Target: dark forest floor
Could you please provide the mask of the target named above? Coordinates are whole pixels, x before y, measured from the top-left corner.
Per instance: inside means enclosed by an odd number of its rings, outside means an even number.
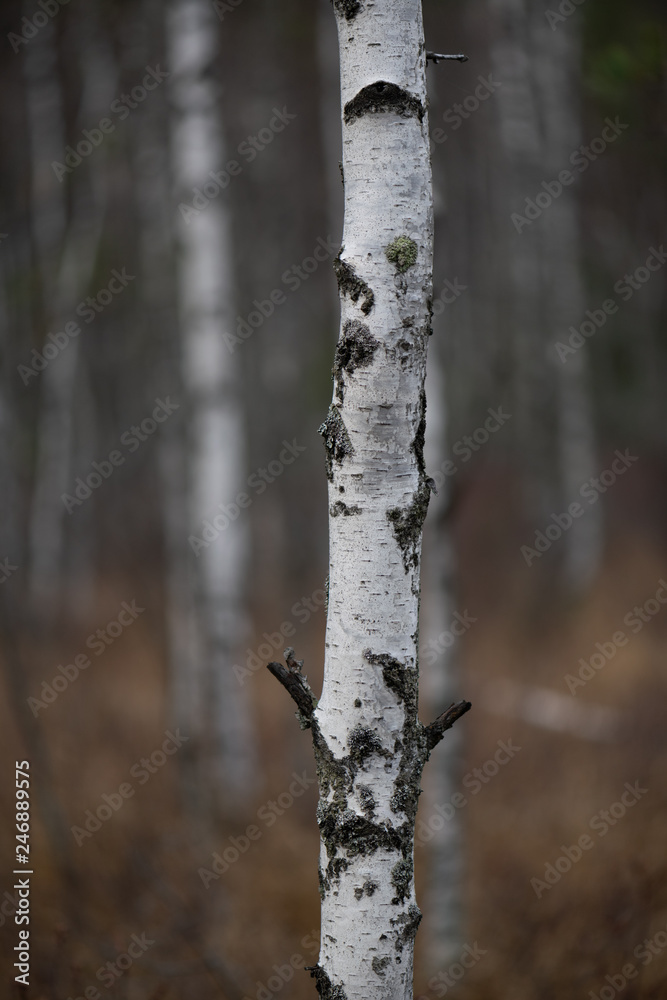
[[[634,517],[632,496],[610,514],[611,539],[599,578],[585,598],[566,602],[549,583],[547,568],[534,578],[517,561],[516,538],[475,516],[475,496],[458,531],[462,567],[459,608],[469,608],[480,620],[461,643],[463,693],[474,705],[464,720],[464,772],[493,756],[498,740],[510,740],[522,749],[462,810],[466,849],[466,941],[485,953],[455,987],[446,986],[447,969],[428,969],[418,935],[415,996],[485,1000],[558,1000],[577,996],[650,1000],[667,995],[667,766],[667,672],[667,606],[654,615],[587,684],[571,696],[564,678],[620,628],[627,611],[653,597],[667,569],[667,558],[650,517]],[[290,705],[268,674],[259,670],[247,681],[253,698],[263,784],[245,810],[206,833],[180,806],[178,756],[169,757],[97,831],[78,846],[68,830],[129,778],[130,768],[164,741],[164,666],[156,616],[150,610],[40,716],[55,776],[52,788],[62,811],[74,880],[67,885],[63,859],[38,818],[33,828],[32,999],[59,1000],[84,996],[138,1000],[181,1000],[244,996],[259,1000],[313,997],[315,986],[301,967],[316,962],[318,923],[316,794],[312,785],[277,816],[271,805],[297,775],[314,776],[308,734],[298,731]],[[566,725],[562,699],[555,709],[524,695],[539,687],[576,702],[580,719],[603,719],[611,728],[606,739],[594,739],[568,729],[545,728],[544,718]],[[76,653],[88,632],[79,625],[43,655],[26,640],[32,677],[51,678],[58,663]],[[5,696],[1,722],[4,767],[2,813],[11,817],[10,783],[14,757],[23,758],[14,712]],[[297,649],[317,686],[325,615],[320,609],[300,631]],[[585,834],[593,845],[550,886],[533,888],[546,871]],[[1,929],[3,996],[9,996],[16,928],[6,909]],[[239,858],[205,888],[197,871],[235,843]],[[109,585],[94,610],[93,621],[111,619],[128,588]],[[0,894],[12,891],[11,822],[3,825]],[[599,818],[619,801],[627,784],[647,790],[611,824]],[[122,975],[97,976],[97,970],[127,953],[133,935],[138,956]],[[280,611],[256,608],[257,634],[280,622]],[[418,890],[429,876],[427,846],[417,853]],[[249,823],[261,830],[253,842],[242,839]]]

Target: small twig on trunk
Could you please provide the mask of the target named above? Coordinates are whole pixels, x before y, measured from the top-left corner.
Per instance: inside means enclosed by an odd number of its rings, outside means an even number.
[[[436,64],[444,60],[452,60],[462,62],[468,61],[468,57],[464,54],[443,54],[431,52],[427,52],[426,57],[427,63],[431,61]]]
[[[445,732],[453,726],[455,722],[471,708],[471,703],[467,701],[463,700],[457,703],[454,703],[432,723],[425,727],[425,731],[429,753],[442,739]]]
[[[287,667],[277,662],[270,662],[267,666],[269,670],[285,688],[294,701],[305,724],[309,725],[317,701],[302,671],[303,661],[296,660],[293,648],[289,647],[283,651]]]

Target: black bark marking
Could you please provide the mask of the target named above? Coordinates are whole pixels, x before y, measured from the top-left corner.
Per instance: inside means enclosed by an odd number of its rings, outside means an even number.
[[[400,754],[399,772],[394,782],[394,789],[390,801],[390,807],[394,813],[404,813],[408,820],[407,826],[413,830],[419,797],[421,793],[420,782],[421,774],[428,754],[424,729],[417,717],[418,703],[418,672],[415,666],[402,663],[387,653],[374,654],[368,648],[363,654],[368,663],[381,666],[384,683],[404,706],[405,715],[401,739],[397,741],[396,753]],[[406,861],[410,856],[409,851],[403,851],[403,857]],[[411,833],[409,843],[411,850],[412,838]]]
[[[403,824],[399,827],[392,827],[372,822],[348,810],[340,816],[326,803],[322,812],[318,808],[318,821],[321,834],[329,856],[330,849],[334,852],[339,848],[346,851],[346,858],[373,855],[379,848],[399,852],[404,856],[410,853],[412,842],[412,834],[408,828],[409,824]]]
[[[385,967],[390,964],[390,958],[386,956],[382,958],[375,956],[372,961],[372,968],[374,973],[380,977],[385,978]]]
[[[348,506],[342,501],[336,501],[330,508],[330,514],[332,518],[340,515],[349,516],[362,513],[362,511],[360,507],[356,505]]]
[[[356,96],[346,103],[344,110],[344,121],[348,125],[357,119],[365,115],[386,112],[392,112],[404,118],[415,117],[421,122],[424,116],[424,108],[419,99],[394,83],[381,80],[362,88]]]
[[[326,453],[326,473],[329,480],[333,480],[333,462],[341,464],[346,456],[352,455],[354,451],[348,433],[338,409],[332,404],[329,409],[327,418],[319,428],[319,432],[324,438]]]
[[[331,982],[330,978],[321,966],[316,965],[312,967],[306,967],[307,971],[310,971],[311,977],[315,979],[316,987],[321,1000],[347,1000],[346,994],[342,986],[334,986]]]
[[[386,515],[388,519],[392,524],[395,536],[402,553],[405,572],[408,573],[411,567],[416,568],[418,564],[422,529],[426,515],[431,492],[426,482],[422,482],[408,507],[404,508],[397,507],[387,510]]]
[[[384,684],[393,692],[400,703],[405,703],[407,712],[416,715],[417,707],[417,674],[415,669],[403,664],[398,660],[387,653],[373,654],[369,648],[363,651],[364,658],[373,665],[381,666]]]
[[[393,867],[391,875],[391,881],[396,890],[396,895],[392,900],[392,904],[402,904],[409,895],[410,895],[413,877],[413,863],[411,859],[402,859]]]
[[[376,350],[380,346],[378,341],[371,335],[367,326],[359,321],[355,320],[349,320],[344,323],[342,334],[336,348],[333,369],[333,375],[336,382],[336,393],[339,400],[343,403],[345,387],[343,372],[350,375],[359,367],[364,367],[371,364]]]
[[[341,873],[350,867],[349,862],[343,857],[334,857],[329,860],[325,873],[318,864],[319,890],[321,899],[324,899],[326,893],[333,887],[337,886],[340,882]]]
[[[352,21],[360,11],[362,7],[360,0],[333,0],[334,6],[337,11],[345,17],[347,21]]]
[[[374,305],[374,293],[365,281],[358,277],[353,267],[341,260],[342,248],[332,264],[337,280],[339,291],[343,294],[347,294],[354,303],[358,302],[359,298],[363,296],[363,300],[360,306],[361,311],[365,315],[369,314]]]
[[[365,816],[369,820],[374,820],[375,812],[376,803],[371,788],[365,785],[358,785],[357,790],[361,805],[362,810]]]
[[[395,943],[396,950],[400,952],[406,944],[414,940],[420,922],[422,918],[422,914],[418,906],[411,904],[408,909],[408,914],[402,913],[397,917],[390,920],[392,926],[400,926],[401,930]]]
[[[424,453],[426,418],[426,395],[423,386],[420,391],[419,400],[419,419],[412,446],[412,450],[417,462],[420,478],[425,474]]]

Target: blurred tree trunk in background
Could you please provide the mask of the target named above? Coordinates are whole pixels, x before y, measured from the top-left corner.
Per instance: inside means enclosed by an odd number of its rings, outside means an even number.
[[[186,532],[180,540],[172,535],[185,527],[179,516],[174,519],[170,549],[178,568],[172,567],[172,716],[194,737],[204,755],[205,766],[216,787],[243,799],[252,790],[254,757],[246,692],[232,671],[233,661],[246,632],[245,598],[249,538],[243,510],[234,504],[244,477],[244,422],[238,354],[231,351],[224,337],[234,329],[232,248],[226,198],[213,178],[227,162],[220,119],[219,84],[216,77],[218,25],[208,0],[175,0],[169,16],[169,55],[173,109],[172,150],[175,189],[179,205],[179,306],[185,391],[190,422],[185,459],[187,486]],[[194,593],[183,594],[187,562],[194,579]],[[196,608],[197,636],[191,641],[191,615],[180,604]],[[212,191],[211,199],[193,199],[194,188]],[[204,521],[212,522],[216,530],[205,531]],[[185,637],[175,634],[175,627],[186,630]],[[183,546],[191,549],[184,558]]]
[[[74,417],[86,385],[82,372],[80,337],[69,337],[63,333],[66,322],[79,319],[72,314],[73,307],[83,298],[94,275],[104,219],[106,196],[104,162],[97,156],[89,172],[55,173],[53,163],[62,163],[67,137],[64,106],[68,95],[62,87],[55,26],[50,23],[24,55],[30,140],[33,201],[32,233],[34,258],[39,280],[43,326],[55,335],[56,341],[46,340],[44,347],[47,363],[42,372],[27,379],[38,382],[39,412],[37,431],[37,456],[30,519],[30,594],[39,618],[52,625],[55,613],[63,610],[62,587],[72,579],[66,572],[65,539],[76,536],[78,552],[87,545],[86,561],[92,562],[91,508],[85,504],[67,513],[61,495],[71,492],[71,481],[94,457],[93,447],[84,434],[95,426],[89,415],[82,432]],[[78,28],[85,41],[78,51],[83,97],[79,105],[75,132],[87,125],[111,100],[115,81],[109,78],[108,65],[100,50],[94,8],[89,8]],[[91,592],[89,586],[78,587],[79,595]],[[74,515],[77,529],[73,532],[68,519]],[[83,439],[85,444],[81,451],[77,444]]]
[[[533,42],[528,0],[488,0],[495,29],[491,49],[492,74],[501,84],[495,98],[498,117],[500,153],[493,176],[496,225],[506,269],[502,288],[504,299],[500,322],[511,374],[511,393],[509,409],[512,414],[512,429],[525,489],[525,506],[530,522],[540,527],[558,509],[560,484],[557,464],[556,385],[555,369],[550,362],[546,305],[543,292],[545,253],[543,230],[539,223],[533,223],[518,231],[511,220],[511,212],[522,212],[526,198],[534,197],[544,179],[544,158],[540,112],[533,74]]]
[[[561,194],[539,222],[544,227],[546,332],[548,339],[546,362],[555,370],[558,442],[553,464],[559,465],[561,485],[558,514],[579,498],[579,488],[597,472],[595,435],[588,372],[588,356],[586,348],[567,356],[564,363],[555,353],[554,344],[567,338],[570,326],[580,327],[586,306],[582,270],[582,255],[580,241],[580,192],[573,186],[564,186]],[[570,163],[570,154],[581,145],[581,82],[580,19],[574,17],[565,30],[551,30],[542,10],[532,10],[533,29],[532,63],[534,67],[544,146],[544,176],[553,179]],[[565,536],[564,579],[574,592],[584,593],[599,569],[602,543],[602,504],[586,508],[584,516],[575,519]]]

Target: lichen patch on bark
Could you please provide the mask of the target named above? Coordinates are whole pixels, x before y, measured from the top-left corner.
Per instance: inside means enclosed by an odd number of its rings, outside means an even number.
[[[409,858],[398,861],[392,870],[391,877],[392,884],[396,890],[396,895],[392,900],[392,904],[402,904],[410,894],[413,876],[413,861]]]
[[[384,970],[391,961],[389,957],[385,956],[381,958],[379,956],[375,956],[372,960],[372,968],[374,973],[380,977],[384,978],[386,974]]]
[[[349,320],[344,323],[342,334],[336,348],[333,369],[333,374],[336,384],[336,395],[343,403],[345,388],[344,373],[350,375],[358,368],[367,366],[371,364],[379,343],[371,334],[369,328],[358,320]]]
[[[391,920],[392,925],[400,928],[400,932],[397,937],[395,943],[395,947],[398,952],[402,951],[405,945],[414,941],[419,924],[422,918],[422,913],[417,905],[411,904],[408,909],[408,914],[401,914],[397,917]]]
[[[342,501],[336,501],[330,508],[329,512],[331,517],[336,517],[340,515],[349,516],[362,513],[361,508],[357,505],[348,506]]]
[[[421,122],[424,116],[424,107],[419,99],[394,83],[379,80],[362,88],[344,107],[344,121],[348,125],[365,115],[386,112],[392,112],[404,118],[415,117]]]

